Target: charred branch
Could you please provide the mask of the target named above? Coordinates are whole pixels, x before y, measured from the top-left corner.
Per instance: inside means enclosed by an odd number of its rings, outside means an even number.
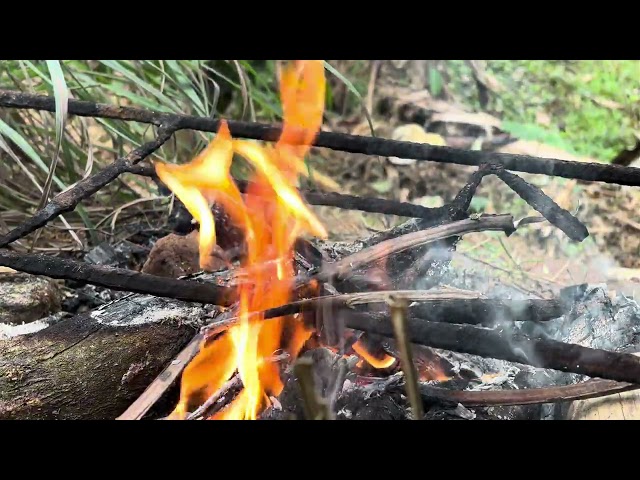
[[[423,161],[478,166],[484,163],[501,164],[505,169],[535,174],[541,174],[587,181],[594,181],[633,186],[640,186],[640,171],[634,168],[594,163],[587,163],[503,153],[463,150],[447,147],[330,132],[320,132],[313,144],[316,146],[353,153],[387,157],[392,156]],[[159,125],[169,122],[177,122],[179,128],[213,132],[217,131],[220,120],[210,118],[154,112],[130,107],[121,107],[84,101],[69,100],[68,107],[69,114],[90,117],[107,118],[141,122]],[[53,97],[35,95],[14,91],[0,90],[0,106],[13,108],[55,111],[55,101]],[[237,121],[228,121],[232,136],[268,141],[277,141],[281,133],[281,126]]]
[[[43,275],[51,278],[73,280],[121,291],[125,291],[175,299],[184,301],[229,306],[234,302],[235,290],[229,287],[208,283],[190,280],[182,280],[156,276],[125,269],[93,265],[86,263],[40,254],[21,254],[0,249],[0,265],[24,272],[36,275]]]
[[[372,198],[329,192],[300,189],[299,192],[308,204],[319,206],[328,206],[345,209],[415,218],[441,218],[445,212],[443,208],[431,208],[409,203],[377,198]],[[129,168],[128,172],[152,178],[157,182],[161,181],[156,175],[153,166],[137,164]],[[241,192],[245,193],[248,189],[249,182],[235,180]]]
[[[0,238],[0,247],[3,247],[19,239],[40,228],[53,219],[66,212],[73,210],[82,200],[87,198],[114,180],[121,174],[127,172],[131,165],[135,164],[155,151],[165,143],[177,129],[176,123],[167,122],[161,124],[155,139],[137,148],[99,172],[78,182],[75,186],[53,198],[49,203],[39,210],[29,219]]]
[[[508,236],[515,231],[512,215],[484,215],[476,219],[467,219],[405,234],[398,237],[385,240],[323,267],[313,278],[319,281],[327,281],[331,279],[343,278],[358,268],[377,261],[389,256],[432,242],[462,235],[468,233],[483,231],[504,231]]]
[[[413,317],[408,319],[408,329],[410,340],[414,343],[434,348],[498,359],[543,368],[629,383],[640,383],[640,358],[629,354],[623,354],[555,341],[529,337],[522,335],[511,335],[499,331],[465,325],[457,325],[427,321],[423,319]],[[394,330],[388,316],[355,312],[345,317],[344,321],[347,328],[369,332],[394,338]]]
[[[249,320],[260,319],[266,320],[279,317],[309,312],[335,312],[345,308],[356,313],[355,307],[377,303],[386,304],[391,296],[416,304],[409,308],[410,316],[423,318],[430,321],[457,324],[482,325],[493,326],[497,324],[520,321],[535,322],[545,322],[562,316],[570,310],[568,304],[562,300],[551,299],[506,300],[479,298],[475,292],[459,291],[407,290],[405,291],[376,291],[353,294],[339,294],[305,299],[247,315]],[[240,321],[236,316],[216,320],[212,325],[204,327],[210,337],[216,335]],[[350,316],[344,310],[339,316]]]
[[[472,407],[491,406],[531,405],[536,404],[575,401],[601,397],[638,389],[640,385],[599,379],[595,379],[572,385],[515,390],[469,391],[453,390],[422,384],[420,389],[423,399],[428,401],[435,400],[457,403]]]
[[[564,232],[570,239],[580,242],[590,235],[585,225],[581,223],[578,219],[562,208],[557,204],[541,190],[518,176],[501,168],[497,170],[496,175],[533,208],[541,214],[552,224]]]

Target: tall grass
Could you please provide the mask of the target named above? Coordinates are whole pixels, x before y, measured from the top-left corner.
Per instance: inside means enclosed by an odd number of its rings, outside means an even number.
[[[150,140],[155,134],[155,126],[119,120],[67,117],[66,98],[146,108],[154,111],[261,121],[281,121],[281,111],[276,80],[276,64],[272,61],[232,60],[141,60],[135,61],[105,60],[33,61],[0,61],[0,87],[55,96],[56,113],[5,109],[0,112],[0,232],[13,226],[42,206],[53,196],[67,189],[134,148]],[[157,192],[153,182],[131,175],[124,175],[57,222],[65,242],[71,239],[85,248],[88,240],[98,241],[114,211],[120,205],[150,206],[138,199],[153,199]],[[154,158],[170,162],[187,161],[211,139],[208,133],[184,131],[175,135],[173,139],[155,153]],[[329,77],[340,78],[357,99],[361,99],[361,92],[327,63]],[[331,88],[326,95],[331,106]],[[59,244],[47,239],[52,246]]]

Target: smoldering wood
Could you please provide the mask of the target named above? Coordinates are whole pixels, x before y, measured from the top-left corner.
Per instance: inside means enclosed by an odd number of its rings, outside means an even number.
[[[78,182],[71,188],[59,194],[26,221],[0,238],[0,247],[3,247],[23,237],[47,224],[51,220],[66,212],[73,210],[82,200],[87,198],[114,180],[121,174],[126,172],[128,168],[157,150],[170,138],[177,129],[175,123],[161,123],[156,138],[133,150],[125,156],[120,158],[104,169]]]
[[[62,320],[38,332],[0,341],[0,419],[114,419],[124,411],[192,338],[205,318],[213,314],[210,309],[178,301],[142,295],[131,295],[88,313]]]
[[[147,294],[191,302],[207,303],[228,306],[234,302],[235,290],[230,287],[213,283],[168,278],[137,272],[132,270],[96,265],[40,254],[22,254],[0,249],[0,265],[9,267],[24,272],[36,275],[42,275],[52,278],[74,280],[116,290]]]
[[[519,334],[510,334],[500,331],[466,325],[459,325],[426,321],[420,318],[412,317],[408,319],[408,332],[410,340],[414,343],[434,348],[504,360],[511,362],[584,375],[594,378],[600,378],[636,384],[640,382],[640,358],[632,355],[585,347],[575,344],[529,337]],[[394,332],[388,315],[356,312],[344,316],[344,323],[347,328],[369,332],[393,338]]]
[[[395,157],[442,163],[477,166],[486,163],[499,164],[508,170],[562,177],[588,181],[594,181],[633,186],[640,186],[640,171],[634,168],[614,165],[570,161],[550,158],[542,158],[524,155],[468,150],[459,150],[455,148],[331,132],[321,132],[315,137],[314,146],[374,156]],[[188,129],[212,132],[217,132],[221,119],[155,112],[129,107],[122,107],[85,101],[69,100],[68,111],[70,115],[118,119],[160,125],[167,122],[175,122],[179,129]],[[53,97],[30,94],[16,91],[0,90],[0,106],[21,109],[35,109],[55,112],[55,101]],[[273,142],[278,140],[282,130],[282,126],[227,120],[232,136]]]
[[[484,215],[477,219],[467,219],[409,233],[396,237],[378,242],[374,245],[363,249],[338,261],[323,266],[321,271],[312,277],[319,281],[343,278],[359,267],[373,263],[382,259],[434,241],[446,239],[450,237],[457,237],[463,234],[482,231],[503,231],[509,235],[515,230],[512,215]]]
[[[385,304],[391,295],[416,303],[409,308],[409,312],[413,315],[430,321],[457,324],[484,325],[491,326],[502,323],[517,322],[543,322],[558,318],[569,312],[570,307],[563,299],[543,299],[507,300],[480,298],[476,292],[440,290],[406,290],[402,291],[377,291],[352,294],[339,294],[308,298],[262,311],[254,312],[248,315],[247,319],[270,319],[300,313],[322,311],[323,307],[329,307],[335,311],[344,308],[349,308],[347,312],[340,312],[340,315],[348,315],[352,308],[365,307],[374,304]],[[224,319],[216,320],[213,324],[203,328],[217,334],[240,321],[236,316]]]
[[[576,384],[553,387],[533,388],[518,390],[466,391],[460,390],[454,390],[423,384],[419,385],[423,399],[427,401],[438,400],[446,402],[458,403],[468,406],[497,406],[529,405],[546,403],[567,402],[601,397],[634,390],[640,389],[640,384],[636,384],[598,379],[594,379]]]

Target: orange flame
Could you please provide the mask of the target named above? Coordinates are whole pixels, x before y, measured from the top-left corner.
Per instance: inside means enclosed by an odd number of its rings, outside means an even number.
[[[396,359],[392,356],[385,354],[383,358],[379,359],[369,353],[366,349],[362,344],[360,340],[359,340],[352,345],[353,350],[368,363],[373,367],[377,369],[385,369],[391,366],[395,363]]]
[[[187,165],[156,164],[156,170],[159,177],[183,203],[200,225],[199,248],[201,268],[206,269],[216,242],[215,223],[209,204],[215,201],[223,206],[231,218],[245,233],[247,252],[243,267],[262,266],[252,270],[251,282],[239,285],[239,323],[211,343],[203,344],[199,353],[184,371],[181,387],[181,399],[171,418],[183,418],[196,401],[201,403],[232,377],[236,369],[242,381],[243,389],[226,409],[214,415],[212,419],[256,419],[262,409],[269,405],[269,396],[278,396],[283,388],[278,365],[268,360],[281,346],[285,322],[294,326],[285,350],[295,358],[312,332],[292,317],[265,320],[259,316],[249,314],[288,303],[295,273],[293,266],[293,246],[297,236],[307,233],[326,239],[327,231],[300,196],[294,185],[304,166],[304,159],[321,127],[325,94],[325,75],[322,61],[306,60],[296,62],[284,70],[280,85],[284,122],[282,134],[274,148],[264,147],[255,142],[232,139],[227,123],[222,120],[216,137],[204,151]],[[255,177],[244,199],[231,176],[230,168],[234,152],[243,157],[254,167]]]

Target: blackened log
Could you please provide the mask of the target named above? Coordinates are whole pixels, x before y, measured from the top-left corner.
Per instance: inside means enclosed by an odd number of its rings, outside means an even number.
[[[500,331],[470,326],[431,322],[419,318],[413,317],[407,320],[410,340],[414,343],[440,349],[514,362],[533,366],[623,382],[640,384],[640,358],[630,354],[624,354],[585,347],[579,345],[528,337],[523,335],[511,335]],[[374,333],[393,338],[394,332],[388,316],[355,312],[344,317],[344,324],[348,328]]]
[[[64,259],[42,254],[21,254],[0,249],[0,266],[6,266],[24,272],[36,275],[42,275],[52,278],[74,280],[116,290],[147,294],[162,297],[166,297],[184,301],[206,303],[228,306],[234,302],[235,291],[230,287],[204,282],[167,278],[138,272],[132,270],[96,265]]]
[[[457,149],[448,147],[331,132],[320,132],[314,142],[314,146],[352,153],[359,153],[373,156],[394,157],[463,165],[499,164],[509,170],[589,181],[594,181],[633,186],[640,186],[640,169],[605,164],[580,162],[512,154]],[[129,120],[159,125],[168,121],[176,121],[180,129],[217,132],[220,119],[155,112],[129,107],[121,107],[84,101],[69,100],[68,111],[70,115]],[[55,101],[54,97],[35,95],[14,91],[0,90],[0,106],[12,108],[33,109],[55,112]],[[268,141],[277,141],[281,134],[281,126],[239,121],[227,121],[232,136]]]
[[[162,370],[193,337],[204,318],[209,314],[205,308],[171,300],[133,294],[96,310],[63,320],[33,334],[19,336],[0,341],[0,419],[113,419],[124,412]]]

